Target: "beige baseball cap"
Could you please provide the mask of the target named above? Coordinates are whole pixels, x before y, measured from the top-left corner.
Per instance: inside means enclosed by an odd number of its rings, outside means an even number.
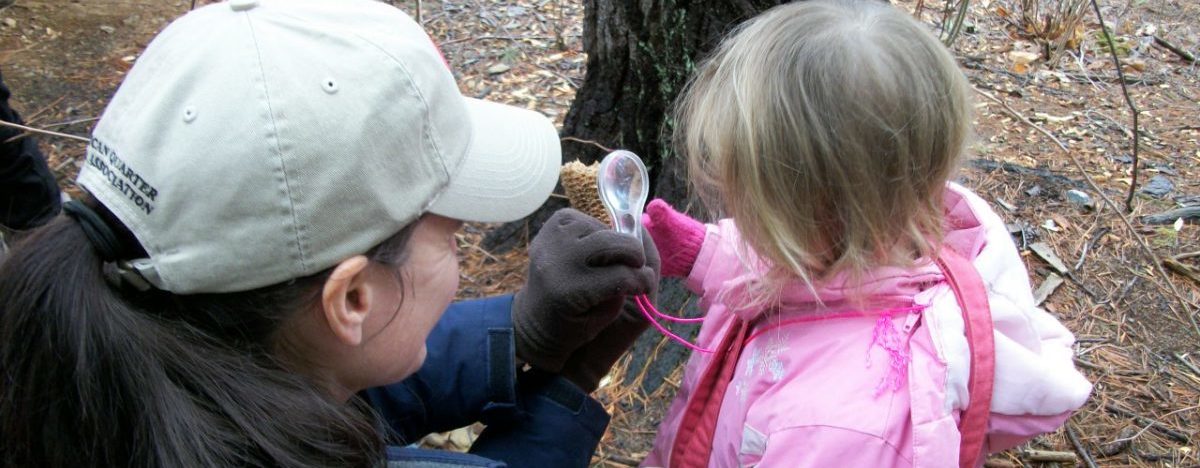
[[[96,126],[77,182],[124,222],[148,253],[148,258],[131,260],[133,268],[158,288],[178,293],[225,292],[248,290],[319,272],[382,242],[426,212],[466,221],[497,222],[521,219],[542,204],[556,184],[561,155],[557,133],[549,120],[534,111],[462,97],[440,52],[419,25],[396,8],[371,0],[234,0],[197,9],[172,23],[151,42],[129,73]]]

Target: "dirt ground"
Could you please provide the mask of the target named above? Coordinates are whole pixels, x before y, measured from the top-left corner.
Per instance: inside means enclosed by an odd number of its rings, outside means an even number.
[[[1195,323],[1200,301],[1200,227],[1195,219],[1152,223],[1144,217],[1200,203],[1200,85],[1195,56],[1200,54],[1200,4],[1192,0],[1101,0],[1102,14],[1115,37],[1130,97],[1139,110],[1140,168],[1131,214],[1122,214],[1132,178],[1132,117],[1094,13],[1089,9],[1052,59],[1019,14],[1019,0],[973,0],[954,50],[977,92],[977,135],[960,178],[1005,216],[1029,266],[1031,282],[1050,291],[1043,307],[1062,320],[1078,337],[1076,363],[1096,385],[1091,401],[1061,430],[989,459],[989,466],[1089,465],[1106,466],[1200,466],[1200,332]],[[20,0],[0,12],[0,71],[13,90],[15,105],[33,126],[85,137],[124,74],[155,32],[190,8],[191,0]],[[443,47],[465,94],[538,109],[560,122],[585,71],[580,41],[582,5],[568,0],[423,0],[420,20]],[[608,385],[599,392],[615,417],[594,463],[599,466],[633,466],[647,453],[663,408],[674,392],[678,373],[652,395],[641,394],[634,386]],[[522,282],[525,258],[522,252],[492,253],[479,248],[480,235],[490,226],[472,225],[461,235],[463,261],[462,298],[509,292]],[[42,136],[41,143],[65,191],[78,195],[72,181],[85,150],[82,141]],[[938,31],[943,21],[941,0],[898,0]],[[432,438],[427,443],[452,447],[469,444],[470,432]],[[1074,201],[1068,190],[1083,192],[1092,200],[1090,209]],[[416,0],[392,2],[410,13],[416,11]],[[1075,461],[1045,461],[1062,456]]]

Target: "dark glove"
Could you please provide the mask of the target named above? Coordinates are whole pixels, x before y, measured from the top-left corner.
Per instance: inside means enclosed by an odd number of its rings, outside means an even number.
[[[586,392],[590,393],[598,387],[600,381],[620,357],[650,324],[631,296],[625,302],[621,312],[614,321],[605,328],[592,340],[573,353],[563,367],[561,375],[574,383]],[[644,228],[642,234],[647,267],[652,268],[658,275],[661,267],[660,256],[652,237]],[[652,304],[656,301],[658,286],[656,281],[653,288],[645,294]]]
[[[551,216],[531,242],[529,272],[525,287],[514,296],[512,309],[517,357],[542,371],[558,372],[573,351],[592,339],[619,314],[626,295],[645,294],[657,286],[657,272],[646,264],[646,256],[642,244],[634,237],[616,232],[594,218],[573,209],[563,209]]]

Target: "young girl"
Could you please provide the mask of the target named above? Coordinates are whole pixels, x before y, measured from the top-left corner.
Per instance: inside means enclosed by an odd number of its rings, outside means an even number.
[[[1051,316],[1035,306],[1024,265],[1000,218],[976,195],[949,180],[964,151],[971,120],[968,85],[947,50],[920,24],[905,13],[878,1],[807,1],[777,7],[741,26],[700,69],[679,103],[676,142],[689,162],[694,183],[730,217],[706,226],[656,200],[647,207],[647,227],[662,254],[664,275],[683,276],[707,312],[678,394],[664,420],[646,466],[814,466],[948,466],[981,464],[983,454],[1008,448],[1057,427],[1086,400],[1091,386],[1072,365],[1072,335]]]
[[[654,294],[656,257],[652,245],[610,230],[582,213],[564,210],[553,215],[532,241],[529,283],[515,295],[451,304],[460,278],[455,233],[464,222],[516,221],[541,206],[555,185],[561,158],[557,133],[548,119],[533,111],[463,97],[438,49],[415,21],[389,5],[371,0],[233,0],[196,9],[169,25],[143,51],[95,127],[77,183],[88,194],[63,206],[64,213],[21,239],[0,267],[0,460],[3,467],[428,467],[586,467],[608,421],[603,405],[586,395],[621,352],[615,339],[593,344],[622,311],[623,294]],[[488,424],[467,455],[407,448],[424,435],[478,422]]]

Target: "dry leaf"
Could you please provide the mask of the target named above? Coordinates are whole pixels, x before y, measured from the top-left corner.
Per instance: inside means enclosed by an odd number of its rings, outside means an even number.
[[[1013,62],[1012,70],[1017,73],[1026,73],[1028,69],[1028,65],[1039,58],[1038,54],[1022,51],[1013,51],[1008,54],[1009,59]]]

